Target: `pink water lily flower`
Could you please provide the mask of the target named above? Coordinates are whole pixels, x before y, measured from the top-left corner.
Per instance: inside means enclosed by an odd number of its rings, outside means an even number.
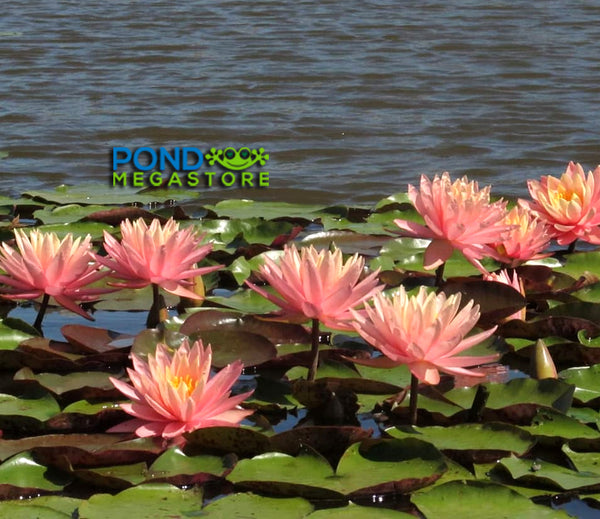
[[[551,239],[551,235],[549,227],[533,213],[527,208],[520,206],[514,206],[507,214],[504,221],[510,226],[509,230],[505,231],[502,236],[501,242],[494,245],[500,255],[502,263],[508,263],[510,267],[515,267],[526,261],[531,260],[544,258],[550,256],[552,252],[542,253],[548,247]]]
[[[282,308],[281,317],[287,320],[300,323],[315,319],[334,329],[352,329],[348,323],[352,318],[350,311],[363,303],[372,296],[383,289],[383,285],[378,284],[378,271],[371,273],[361,280],[364,268],[364,259],[356,254],[344,262],[341,250],[337,249],[333,252],[326,250],[317,251],[313,246],[302,248],[299,252],[293,244],[284,248],[283,256],[279,264],[265,256],[265,262],[260,268],[260,275],[276,290],[277,296],[250,282],[246,282],[250,287],[278,306]]]
[[[154,219],[149,227],[141,217],[132,223],[127,219],[120,225],[122,237],[120,244],[109,232],[104,232],[105,249],[108,256],[97,256],[97,260],[114,271],[112,276],[123,281],[110,284],[123,288],[140,288],[153,284],[160,286],[166,291],[182,297],[201,299],[201,296],[187,288],[191,284],[190,279],[220,269],[221,265],[197,268],[195,264],[205,258],[212,251],[212,244],[200,245],[202,237],[197,236],[192,227],[180,230],[177,222],[170,218],[162,227],[158,219]]]
[[[353,312],[355,317],[354,328],[370,344],[382,352],[384,356],[368,360],[354,360],[358,363],[387,368],[405,364],[420,381],[430,384],[438,384],[440,380],[439,371],[460,375],[483,375],[476,370],[470,370],[464,368],[497,360],[498,355],[474,356],[462,356],[458,354],[489,338],[497,327],[466,337],[479,319],[479,307],[470,300],[461,310],[460,305],[460,293],[448,297],[444,294],[428,293],[426,287],[421,287],[417,295],[409,296],[402,285],[392,299],[378,293],[373,299],[373,306],[366,306],[364,314]]]
[[[528,187],[533,201],[519,200],[520,204],[528,208],[550,226],[553,235],[559,244],[563,245],[570,244],[578,239],[595,244],[600,244],[600,165],[586,176],[581,165],[570,161],[564,174],[559,178],[551,176],[542,176],[540,181],[528,180]]]
[[[172,356],[167,345],[158,343],[155,355],[148,355],[148,363],[133,355],[133,369],[127,369],[132,386],[112,376],[110,379],[114,386],[133,402],[120,405],[123,410],[136,418],[111,428],[109,432],[135,432],[138,437],[160,436],[167,438],[176,438],[184,433],[207,427],[218,426],[238,426],[240,421],[254,412],[238,408],[239,404],[250,395],[252,391],[234,396],[230,396],[232,386],[240,376],[243,366],[240,360],[228,365],[210,379],[212,353],[210,345],[205,348],[201,341],[197,341],[190,347],[187,338]]]
[[[500,201],[490,203],[490,186],[480,190],[476,181],[469,182],[466,176],[453,182],[446,171],[440,176],[436,175],[432,181],[423,175],[420,182],[420,190],[409,184],[408,198],[425,221],[426,226],[402,219],[395,219],[395,224],[403,230],[405,235],[413,237],[432,239],[424,254],[424,269],[434,269],[445,263],[450,257],[455,249],[461,251],[468,261],[483,273],[488,273],[479,260],[486,257],[499,258],[497,251],[489,244],[500,241],[501,234],[509,228],[504,222],[506,211],[506,202]]]
[[[92,319],[76,302],[96,300],[100,294],[115,291],[109,288],[94,288],[87,286],[106,276],[109,271],[101,271],[91,252],[91,236],[87,235],[83,240],[79,238],[74,239],[70,232],[62,240],[54,233],[47,233],[34,229],[27,233],[19,228],[15,233],[16,249],[3,242],[0,249],[0,266],[7,274],[0,276],[0,283],[8,286],[0,289],[2,297],[9,299],[34,299],[40,296],[53,297],[58,304],[86,318]]]

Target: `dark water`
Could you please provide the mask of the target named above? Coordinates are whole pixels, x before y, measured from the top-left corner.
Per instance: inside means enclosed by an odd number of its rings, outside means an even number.
[[[0,26],[0,150],[10,154],[0,161],[0,191],[15,194],[24,190],[92,180],[108,184],[112,173],[108,155],[113,146],[154,147],[195,146],[202,150],[232,146],[264,147],[269,154],[270,188],[241,192],[246,198],[367,203],[405,189],[408,182],[416,182],[420,173],[432,174],[446,170],[493,184],[496,194],[526,195],[525,180],[545,174],[561,175],[570,159],[592,170],[600,161],[599,129],[600,71],[600,2],[461,1],[452,3],[437,1],[227,1],[45,1],[17,0],[3,3]],[[240,192],[199,188],[212,197],[238,196]]]

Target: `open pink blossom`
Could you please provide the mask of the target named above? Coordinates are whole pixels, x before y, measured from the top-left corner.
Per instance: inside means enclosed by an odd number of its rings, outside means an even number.
[[[327,250],[317,251],[313,246],[301,248],[300,253],[294,245],[286,246],[279,264],[267,257],[264,264],[260,267],[260,275],[276,290],[277,296],[250,282],[246,283],[253,289],[275,304],[282,308],[281,317],[293,322],[304,322],[315,319],[332,328],[339,329],[352,329],[348,322],[352,317],[350,310],[357,307],[376,293],[383,289],[383,285],[378,285],[378,271],[372,273],[360,280],[364,267],[364,259],[356,254],[344,263],[341,250],[337,249],[333,252]]]
[[[402,219],[395,219],[395,224],[403,230],[405,235],[413,237],[431,239],[424,256],[424,269],[435,269],[448,260],[455,249],[459,250],[473,265],[483,273],[488,272],[479,261],[485,257],[499,258],[497,251],[488,244],[500,241],[501,234],[509,228],[504,222],[506,211],[506,203],[502,201],[490,203],[490,186],[480,190],[476,181],[469,182],[466,176],[453,182],[446,171],[441,177],[436,175],[432,181],[423,175],[420,182],[420,191],[410,184],[407,192],[410,200],[425,221],[426,226]]]
[[[0,289],[2,297],[9,299],[34,299],[42,295],[51,296],[62,306],[86,318],[92,319],[75,301],[95,301],[100,294],[115,291],[109,288],[92,288],[87,286],[106,276],[109,272],[99,270],[100,266],[95,262],[90,250],[92,237],[88,234],[82,241],[80,237],[73,240],[73,235],[69,232],[61,241],[55,233],[46,233],[35,229],[27,233],[23,230],[15,230],[16,249],[3,242],[0,249],[0,266],[7,274],[0,276],[0,283],[8,286]]]
[[[241,373],[243,366],[240,360],[228,365],[209,379],[212,355],[210,344],[205,349],[201,341],[196,341],[190,349],[187,338],[171,357],[165,344],[158,344],[155,355],[148,355],[148,363],[133,355],[133,369],[127,370],[133,386],[113,377],[109,378],[114,386],[133,402],[121,404],[121,409],[136,418],[111,428],[109,432],[135,432],[139,437],[158,436],[173,438],[200,428],[216,426],[235,426],[254,411],[243,410],[237,406],[253,392],[252,391],[231,397],[231,388]]]
[[[559,244],[564,245],[569,244],[578,239],[595,244],[600,244],[600,165],[586,176],[581,165],[570,161],[564,174],[559,178],[551,176],[542,176],[540,181],[528,180],[528,187],[533,201],[519,200],[520,204],[528,208],[550,226],[553,235]]]
[[[405,364],[418,379],[429,384],[437,384],[440,380],[439,371],[460,375],[483,375],[476,370],[469,370],[464,368],[497,360],[498,355],[474,356],[459,356],[458,354],[485,340],[494,333],[496,327],[489,330],[466,337],[479,319],[479,306],[470,301],[460,310],[460,293],[448,297],[444,294],[427,293],[427,289],[422,286],[416,295],[409,297],[402,285],[396,294],[390,299],[381,294],[374,295],[373,306],[366,306],[364,314],[353,311],[355,317],[354,328],[370,344],[382,352],[384,356],[368,360],[354,360],[358,363],[387,368]]]
[[[552,252],[542,253],[548,247],[551,237],[550,228],[527,208],[520,206],[515,206],[507,213],[504,221],[510,228],[503,233],[501,241],[495,245],[503,263],[507,263],[513,268],[528,260],[540,259],[550,256]]]
[[[114,271],[112,276],[123,281],[111,285],[123,288],[141,288],[151,284],[158,285],[168,292],[187,298],[200,299],[201,296],[185,287],[191,285],[190,279],[220,269],[221,265],[200,268],[196,268],[196,263],[206,257],[212,251],[212,244],[200,245],[202,237],[197,236],[192,228],[180,230],[177,222],[170,218],[162,227],[158,219],[154,219],[149,227],[141,217],[132,224],[128,219],[121,223],[122,239],[120,243],[106,231],[104,233],[105,247],[108,257],[97,256],[97,260]]]

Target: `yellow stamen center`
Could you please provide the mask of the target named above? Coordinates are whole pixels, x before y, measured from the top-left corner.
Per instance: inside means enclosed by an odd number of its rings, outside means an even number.
[[[190,397],[196,388],[198,383],[199,382],[195,379],[188,375],[184,377],[174,376],[169,379],[169,382],[174,389],[179,390],[180,386],[183,385],[187,396]]]

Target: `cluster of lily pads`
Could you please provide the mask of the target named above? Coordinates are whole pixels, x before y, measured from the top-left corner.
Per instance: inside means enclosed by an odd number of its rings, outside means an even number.
[[[400,192],[366,208],[229,200],[207,205],[194,191],[154,190],[137,193],[92,186],[60,187],[52,191],[29,191],[18,199],[0,198],[0,241],[12,243],[15,229],[24,227],[89,239],[100,250],[107,234],[120,240],[120,224],[127,219],[166,222],[173,217],[181,227],[200,231],[213,250],[202,260],[202,301],[164,293],[166,311],[135,330],[120,323],[134,311],[145,316],[156,297],[151,286],[97,294],[100,300],[82,304],[87,314],[115,323],[110,329],[84,323],[82,318],[53,306],[46,317],[45,336],[21,318],[33,303],[0,302],[0,393],[0,512],[8,516],[39,517],[163,517],[180,515],[233,516],[243,509],[267,517],[371,517],[375,506],[380,517],[443,517],[449,514],[484,517],[569,517],[555,505],[575,499],[600,508],[600,252],[586,243],[576,252],[556,246],[542,257],[514,266],[525,292],[482,277],[482,268],[490,272],[503,268],[496,258],[467,258],[458,250],[444,250],[443,277],[422,267],[431,265],[431,237],[399,237],[397,221],[424,223],[408,195]],[[414,426],[410,406],[411,371],[403,365],[382,369],[359,362],[378,355],[358,333],[320,326],[318,344],[320,363],[311,377],[313,335],[303,325],[264,319],[281,308],[246,284],[259,285],[264,279],[257,274],[267,258],[277,262],[286,243],[361,255],[389,294],[426,286],[480,305],[479,328],[495,334],[469,350],[469,355],[497,357],[497,363],[481,371],[485,376],[442,377],[438,385],[421,385]],[[172,443],[159,436],[139,438],[130,433],[107,433],[131,417],[120,407],[128,401],[110,380],[124,378],[133,358],[152,359],[160,342],[175,349],[188,340],[212,344],[212,365],[217,371],[239,360],[245,367],[233,394],[249,395],[242,404],[246,418],[240,427],[204,427],[184,434],[185,441]],[[540,352],[549,351],[559,376],[539,380]]]

